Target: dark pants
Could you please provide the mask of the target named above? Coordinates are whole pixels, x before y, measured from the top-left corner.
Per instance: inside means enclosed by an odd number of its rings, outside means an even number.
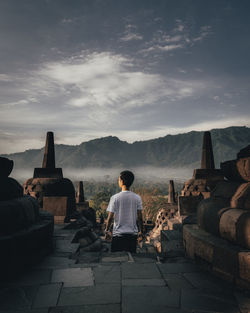
[[[128,251],[132,253],[136,253],[137,239],[137,235],[128,234],[124,234],[120,236],[116,236],[112,237],[111,248],[111,252],[122,251]]]

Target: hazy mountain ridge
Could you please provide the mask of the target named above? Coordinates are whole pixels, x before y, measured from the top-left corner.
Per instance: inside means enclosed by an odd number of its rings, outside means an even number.
[[[199,167],[201,156],[202,140],[203,132],[195,131],[176,135],[169,135],[160,138],[144,141],[138,141],[131,144],[112,136],[96,139],[75,146],[65,145],[55,145],[56,157],[56,166],[66,168],[80,168],[91,167],[95,168],[120,167],[127,167],[131,168],[139,166],[149,166],[160,167],[164,166],[175,167]],[[215,161],[218,167],[220,162],[227,160],[234,159],[238,151],[250,143],[250,128],[246,127],[229,127],[222,129],[215,129],[211,130],[214,151]],[[3,155],[15,161],[15,168],[26,168],[41,167],[43,156],[43,149],[35,149],[33,150],[26,150],[25,152]]]

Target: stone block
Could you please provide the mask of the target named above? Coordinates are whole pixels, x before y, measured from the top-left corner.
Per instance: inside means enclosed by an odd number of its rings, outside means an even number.
[[[209,239],[210,235],[206,232],[201,229],[198,228],[197,225],[185,225],[183,228],[183,241],[186,252],[190,258],[194,259],[198,258],[200,259],[211,264],[213,259],[214,248],[212,243]]]
[[[220,233],[221,237],[238,244],[244,247],[249,249],[250,247],[250,212],[248,211],[237,209],[230,209],[223,213],[221,217],[219,225]]]
[[[43,197],[43,210],[45,210],[49,212],[54,215],[55,218],[56,216],[55,222],[58,221],[60,221],[66,217],[68,208],[69,208],[69,198],[67,197],[54,197],[50,196],[52,197]]]
[[[250,285],[250,252],[248,251],[243,251],[238,254],[239,270],[239,277],[243,280],[249,283]]]
[[[197,218],[199,227],[215,235],[219,235],[219,226],[221,215],[222,215],[224,211],[228,209],[229,202],[228,199],[224,198],[211,198],[209,199],[205,199],[200,202],[198,206],[197,213]]]
[[[203,198],[202,194],[198,196],[179,196],[178,199],[178,209],[179,215],[185,215],[196,214],[198,205]]]
[[[242,252],[245,252],[239,245],[232,244],[224,239],[216,237],[193,225],[184,225],[183,231],[184,243],[186,240],[189,244],[185,244],[186,251],[189,256],[193,258],[201,259],[207,262],[211,267],[212,271],[224,279],[228,281],[235,281],[238,286],[240,286],[239,275],[240,269],[242,272],[241,276],[248,275],[248,267],[249,255],[244,259]],[[197,240],[203,243],[204,249],[201,250],[197,249]],[[204,253],[206,247],[212,252],[208,254]],[[242,266],[242,269],[239,268],[241,262]],[[238,259],[240,255],[243,259]],[[192,245],[189,243],[192,242]],[[249,288],[250,286],[248,282]]]
[[[34,168],[34,171],[33,178],[63,178],[62,168]]]
[[[161,252],[163,256],[176,256],[180,255],[180,256],[184,254],[182,235],[179,231],[173,230],[167,230],[165,231],[161,231]]]
[[[239,182],[229,181],[220,181],[222,182],[218,182],[215,187],[211,193],[211,197],[214,198],[220,197],[222,198],[231,199],[232,197],[235,193],[240,185],[240,183]]]

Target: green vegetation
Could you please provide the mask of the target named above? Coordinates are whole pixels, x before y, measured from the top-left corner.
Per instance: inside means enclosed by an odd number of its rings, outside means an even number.
[[[164,208],[168,200],[167,196],[168,192],[168,183],[153,183],[149,184],[141,183],[136,183],[130,190],[140,195],[142,199],[143,205],[143,216],[144,220],[148,220],[155,221],[157,213],[160,209]],[[90,195],[87,197],[89,200],[91,208],[92,206],[96,211],[96,216],[99,217],[102,215],[105,219],[107,216],[107,209],[110,198],[112,195],[120,191],[117,183],[102,183],[84,182],[84,187],[85,195]],[[175,182],[175,189],[179,193],[182,187],[182,183]]]

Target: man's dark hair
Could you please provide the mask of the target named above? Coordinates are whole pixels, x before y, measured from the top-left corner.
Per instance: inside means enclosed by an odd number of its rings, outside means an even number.
[[[123,171],[120,173],[120,177],[123,182],[124,185],[129,188],[132,184],[134,180],[134,174],[130,171],[129,171],[125,170],[127,171]]]

